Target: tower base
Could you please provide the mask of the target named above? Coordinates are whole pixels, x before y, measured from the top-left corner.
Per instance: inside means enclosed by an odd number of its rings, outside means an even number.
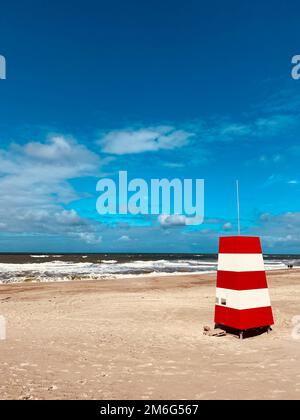
[[[241,339],[241,340],[245,338],[249,338],[261,335],[265,333],[269,334],[272,330],[271,325],[260,327],[245,329],[243,329],[243,330],[230,327],[220,324],[215,324],[215,329],[219,328],[223,330],[232,335],[236,336]]]

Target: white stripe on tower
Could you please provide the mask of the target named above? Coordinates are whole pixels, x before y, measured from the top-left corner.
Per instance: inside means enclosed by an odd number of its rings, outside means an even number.
[[[271,306],[270,300],[269,293],[268,289],[237,290],[217,288],[216,290],[217,304],[221,306],[225,306],[232,309],[243,310],[247,309],[251,309]]]
[[[232,271],[236,272],[253,271],[265,271],[264,263],[262,254],[252,254],[254,253],[248,254],[242,253],[240,254],[220,253],[218,259],[218,271]]]

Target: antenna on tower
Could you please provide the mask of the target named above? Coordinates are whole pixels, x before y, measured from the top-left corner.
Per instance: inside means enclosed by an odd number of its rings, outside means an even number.
[[[239,193],[239,182],[237,178],[236,183],[236,190],[237,206],[237,215],[238,231],[238,235],[239,237],[241,233],[240,224],[240,210]]]

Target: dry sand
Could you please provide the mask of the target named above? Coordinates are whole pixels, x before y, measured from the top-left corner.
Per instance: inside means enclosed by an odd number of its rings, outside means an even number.
[[[202,332],[203,324],[213,325],[215,275],[196,275],[138,279],[60,283],[0,285],[0,314],[7,318],[7,339],[0,342],[0,399],[234,399],[300,399],[300,341],[292,338],[292,317],[300,313],[300,272],[295,270],[290,271],[269,273],[268,278],[276,324],[271,334],[265,334],[241,341],[230,335],[220,338],[204,336]]]

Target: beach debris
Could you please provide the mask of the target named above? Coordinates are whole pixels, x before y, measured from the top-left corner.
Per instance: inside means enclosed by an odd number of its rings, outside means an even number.
[[[51,391],[56,390],[59,388],[55,385],[52,385],[48,387],[48,391]]]
[[[212,328],[208,326],[204,326],[203,328],[204,332],[203,333],[204,335],[213,336],[217,337],[226,336],[226,331],[223,330],[219,328],[216,328],[212,329]]]
[[[0,298],[1,303],[4,302],[5,302],[11,299],[11,297],[9,296],[1,299]]]

